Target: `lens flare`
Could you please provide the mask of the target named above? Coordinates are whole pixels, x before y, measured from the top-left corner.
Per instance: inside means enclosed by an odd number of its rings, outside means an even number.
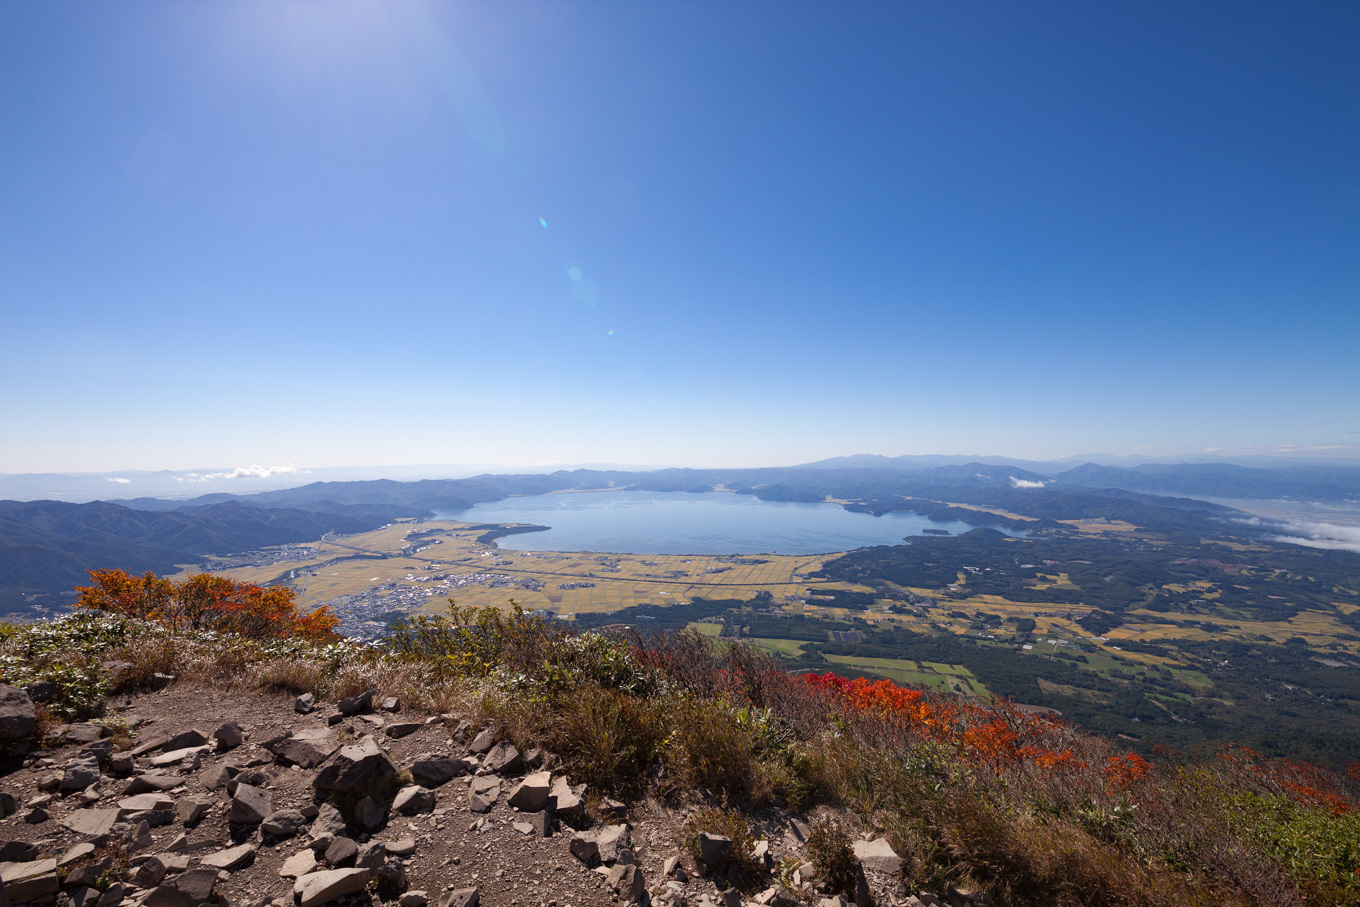
[[[539,222],[543,229],[548,229],[548,225],[545,218],[540,217]]]
[[[582,276],[582,273],[580,269],[576,267],[569,268],[568,275],[569,279],[575,282],[581,280]]]

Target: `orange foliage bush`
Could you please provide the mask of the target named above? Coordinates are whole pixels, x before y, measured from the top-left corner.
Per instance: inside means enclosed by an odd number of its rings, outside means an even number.
[[[294,590],[286,587],[264,587],[206,573],[196,574],[178,584],[149,572],[139,577],[115,569],[90,571],[92,586],[76,588],[79,595],[74,607],[102,611],[161,623],[175,630],[212,630],[237,633],[252,638],[301,638],[323,642],[338,639],[335,629],[339,621],[325,605],[301,615],[296,607]]]

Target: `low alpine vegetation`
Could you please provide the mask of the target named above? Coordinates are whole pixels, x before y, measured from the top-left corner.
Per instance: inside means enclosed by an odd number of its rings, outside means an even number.
[[[925,692],[882,681],[787,673],[772,656],[689,633],[573,632],[569,625],[513,610],[451,608],[447,615],[406,619],[377,647],[327,640],[324,616],[300,618],[288,609],[237,612],[230,606],[199,608],[197,594],[141,581],[97,583],[77,617],[4,632],[0,645],[0,683],[51,682],[47,721],[97,713],[107,692],[164,674],[237,687],[339,698],[371,687],[433,712],[455,711],[493,721],[504,739],[555,753],[565,771],[603,795],[626,798],[649,796],[697,808],[688,827],[696,847],[700,832],[732,839],[734,859],[745,859],[751,811],[771,806],[802,812],[827,803],[892,843],[908,885],[936,891],[951,884],[977,890],[992,904],[1345,904],[1360,901],[1360,768],[1349,776],[1235,747],[1210,758],[1127,752],[1058,720],[1005,702]],[[821,875],[849,893],[855,880],[851,828],[814,821],[809,849]],[[152,609],[123,594],[138,587],[160,596]]]

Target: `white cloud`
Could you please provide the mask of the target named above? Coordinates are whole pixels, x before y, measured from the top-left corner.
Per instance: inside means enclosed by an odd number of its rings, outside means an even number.
[[[105,477],[108,482],[119,484],[130,484],[132,481],[126,478],[116,477]]]
[[[1271,541],[1331,550],[1344,550],[1360,553],[1360,526],[1301,520],[1274,520],[1268,521],[1254,519],[1241,522],[1274,529],[1282,534],[1271,536]]]
[[[228,480],[244,478],[267,478],[275,475],[292,474],[307,474],[310,470],[301,470],[292,465],[269,467],[254,465],[247,467],[238,467],[230,471],[203,473],[189,473],[184,476],[176,477],[177,481],[186,482],[206,482],[216,480]]]
[[[1014,488],[1042,488],[1046,483],[1042,481],[1026,480],[1011,476],[1010,480]]]

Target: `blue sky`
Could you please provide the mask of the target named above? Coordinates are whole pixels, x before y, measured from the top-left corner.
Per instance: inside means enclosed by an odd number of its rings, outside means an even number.
[[[297,464],[620,462],[689,465],[776,465],[857,452],[1059,455],[1330,447],[1360,445],[1360,53],[1360,5],[1224,3],[541,3],[12,3],[0,5],[0,337],[0,472]]]

